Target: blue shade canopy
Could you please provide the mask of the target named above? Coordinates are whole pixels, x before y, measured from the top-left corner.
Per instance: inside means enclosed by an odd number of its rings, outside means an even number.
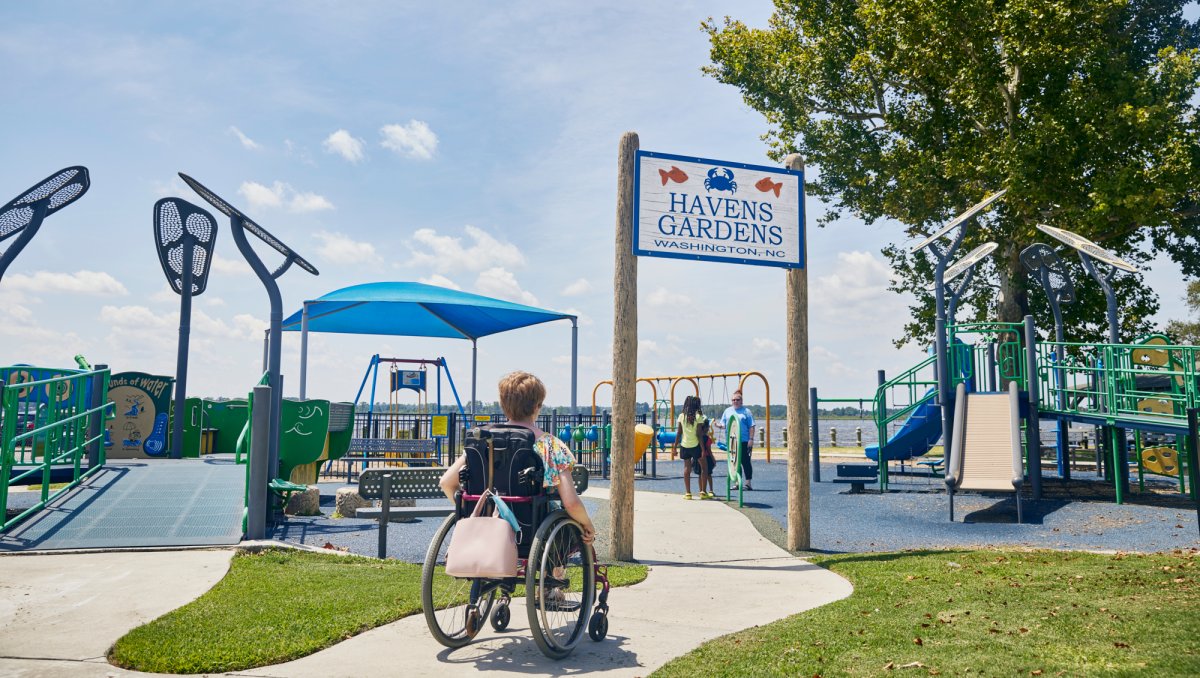
[[[574,315],[537,308],[479,295],[413,282],[379,282],[352,286],[331,292],[317,299],[305,302],[308,308],[308,331],[315,332],[474,339],[519,328],[562,319],[575,319]],[[297,311],[283,321],[282,331],[301,331],[302,311]]]

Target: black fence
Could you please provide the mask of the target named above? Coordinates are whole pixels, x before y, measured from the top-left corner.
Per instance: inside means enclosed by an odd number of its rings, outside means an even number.
[[[503,414],[464,416],[452,411],[441,414],[375,412],[356,412],[354,419],[354,436],[349,451],[343,458],[327,462],[321,466],[321,476],[353,483],[363,470],[401,466],[448,466],[459,455],[468,428],[475,426],[507,422]],[[578,463],[587,467],[592,477],[609,478],[611,415],[605,412],[600,414],[541,414],[537,422],[539,427],[559,437],[572,449]],[[657,458],[661,449],[656,437],[635,467],[635,474],[645,477],[656,477]],[[637,423],[648,423],[649,415],[641,414],[636,417]]]

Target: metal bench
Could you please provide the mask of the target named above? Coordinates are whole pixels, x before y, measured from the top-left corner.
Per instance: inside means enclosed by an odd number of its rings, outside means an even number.
[[[347,454],[342,458],[347,461],[384,461],[403,462],[411,466],[442,466],[437,440],[431,439],[353,438],[350,443]]]
[[[359,494],[362,498],[370,500],[389,498],[379,508],[359,508],[356,513],[357,517],[378,519],[382,521],[401,521],[412,518],[433,517],[444,517],[455,511],[452,503],[441,506],[390,507],[391,499],[427,499],[446,498],[439,484],[444,468],[398,468],[394,469],[372,469],[364,471],[359,478]]]
[[[864,493],[866,484],[878,482],[878,467],[874,465],[854,464],[837,464],[837,477],[833,479],[833,483],[843,483],[851,485],[850,494]]]
[[[359,480],[359,495],[365,499],[381,499],[381,507],[357,509],[356,517],[375,518],[379,520],[378,541],[378,558],[386,558],[387,544],[387,524],[393,520],[424,517],[445,517],[455,512],[454,504],[433,506],[391,507],[390,501],[397,498],[416,499],[428,499],[445,497],[439,483],[445,468],[406,468],[402,469],[375,469],[363,471]],[[572,479],[578,493],[582,494],[588,488],[589,476],[587,468],[576,464],[572,469]]]

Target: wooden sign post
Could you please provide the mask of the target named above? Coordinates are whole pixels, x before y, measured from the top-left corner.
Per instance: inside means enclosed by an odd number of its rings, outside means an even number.
[[[799,155],[788,156],[784,169],[641,151],[637,133],[626,132],[619,143],[614,281],[612,467],[610,503],[613,560],[633,559],[634,466],[633,450],[637,368],[637,255],[781,267],[786,268],[787,324],[788,425],[792,433],[788,442],[788,505],[787,546],[791,551],[810,548],[810,527],[807,294],[803,161]]]

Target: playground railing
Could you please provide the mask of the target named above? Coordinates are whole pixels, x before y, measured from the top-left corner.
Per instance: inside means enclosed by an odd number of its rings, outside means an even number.
[[[878,440],[879,480],[881,490],[886,491],[888,487],[888,458],[886,449],[890,427],[895,422],[905,420],[919,408],[936,398],[936,355],[931,355],[916,365],[884,383],[878,387],[873,403]]]
[[[1156,345],[1150,348],[1140,344],[1090,344],[1066,342],[1039,342],[1037,354],[1040,409],[1066,414],[1102,416],[1110,420],[1137,418],[1156,418],[1182,425],[1186,419],[1186,410],[1197,406],[1200,369],[1196,362],[1200,357],[1200,347]],[[1154,362],[1146,360],[1147,354],[1154,354]]]
[[[881,450],[886,445],[887,433],[892,422],[906,419],[914,410],[936,397],[936,387],[937,383],[934,373],[936,365],[936,356],[929,356],[918,364],[879,386],[873,401],[873,410],[879,437]]]
[[[107,394],[109,370],[83,372],[41,380],[9,384],[0,382],[0,506],[4,511],[0,532],[54,501],[104,465],[103,421],[112,415],[113,404],[102,401],[101,394]],[[11,486],[40,486],[38,501],[13,517],[7,518]],[[95,450],[94,464],[87,464],[89,447]],[[62,485],[52,493],[51,488],[56,482]]]
[[[951,377],[951,392],[960,383],[968,383],[975,391],[989,391],[1002,390],[1005,383],[1013,380],[1024,385],[1026,372],[1026,359],[1024,347],[1023,323],[982,322],[954,324],[949,327],[949,364]]]

